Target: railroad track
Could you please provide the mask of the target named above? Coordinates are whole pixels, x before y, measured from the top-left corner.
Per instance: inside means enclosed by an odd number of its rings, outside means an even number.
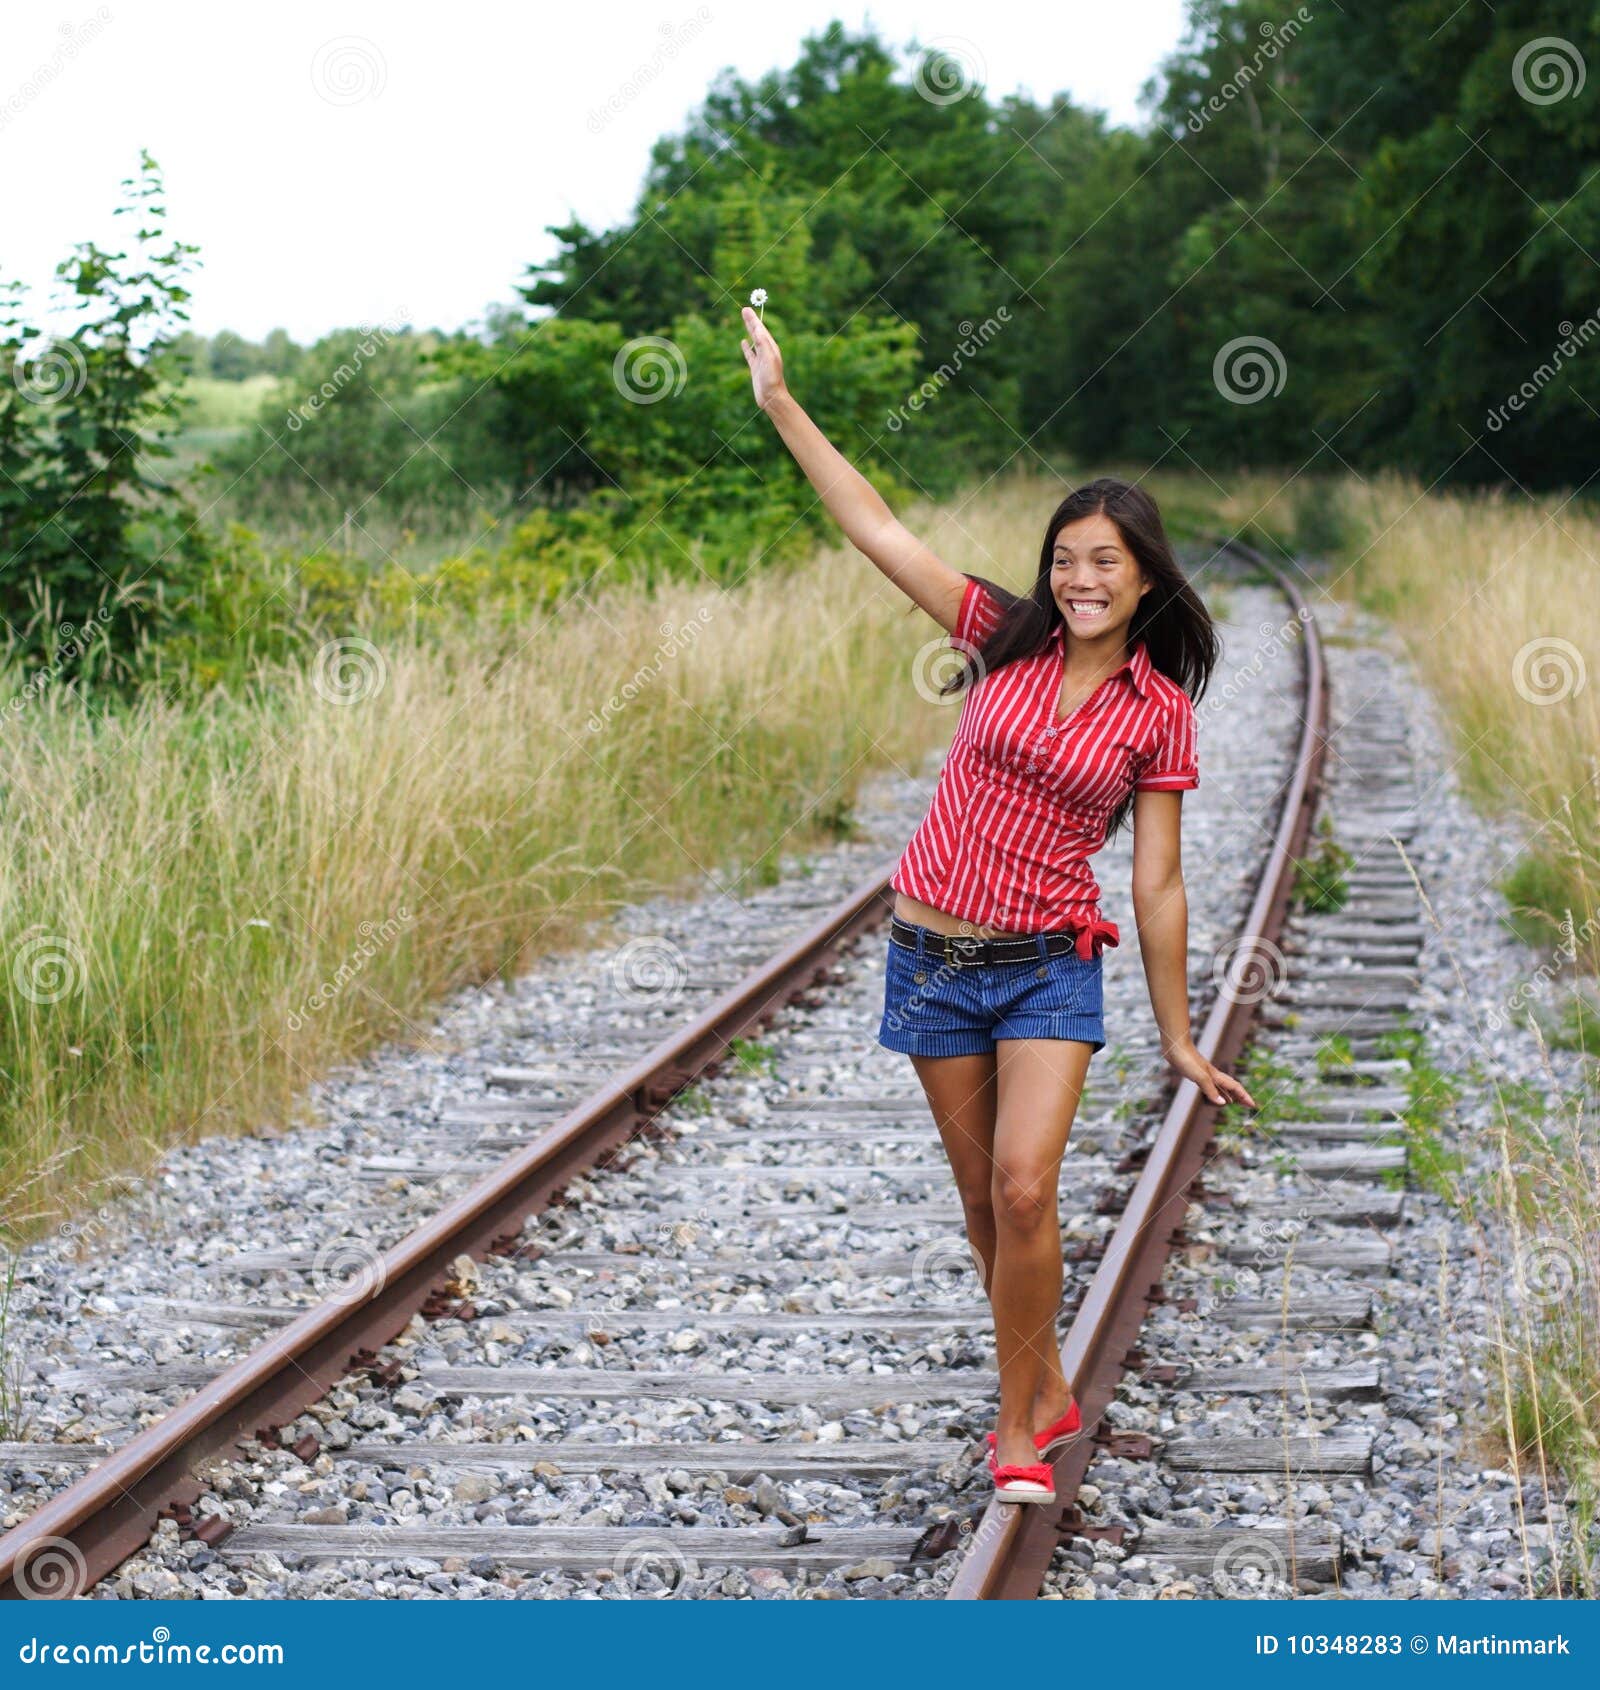
[[[1059,1545],[1089,1544],[1187,1570],[1263,1564],[1299,1588],[1324,1589],[1340,1567],[1337,1537],[1287,1521],[1144,1528],[1089,1515],[1073,1501],[1089,1464],[1228,1462],[1266,1472],[1360,1474],[1359,1435],[1318,1423],[1303,1434],[1220,1433],[1153,1444],[1116,1428],[1118,1391],[1193,1393],[1205,1403],[1359,1402],[1380,1388],[1372,1360],[1327,1349],[1367,1330],[1371,1301],[1343,1281],[1383,1270],[1382,1244],[1360,1233],[1397,1215],[1400,1196],[1383,1183],[1404,1161],[1369,1111],[1398,1108],[1397,1070],[1363,1060],[1403,997],[1415,946],[1392,873],[1364,868],[1343,912],[1284,924],[1321,770],[1327,702],[1314,624],[1306,618],[1301,648],[1304,719],[1233,968],[1199,1035],[1214,1062],[1233,1064],[1260,1009],[1283,1062],[1316,1065],[1316,1038],[1336,1028],[1360,1045],[1357,1064],[1306,1088],[1304,1118],[1283,1126],[1308,1190],[1243,1202],[1213,1229],[1207,1204],[1222,1186],[1212,1111],[1187,1082],[1170,1099],[1152,1049],[1126,1049],[1109,1085],[1092,1073],[1062,1185],[1070,1322],[1064,1356],[1089,1428],[1059,1459],[1056,1508],[987,1505],[981,1441],[995,1404],[988,1312],[970,1265],[947,1168],[907,1063],[874,1043],[882,959],[848,950],[888,914],[888,869],[821,913],[790,896],[789,939],[778,955],[689,958],[701,988],[725,988],[684,1027],[596,1002],[585,1059],[495,1069],[481,1100],[444,1113],[431,1137],[367,1160],[375,1209],[391,1186],[436,1193],[439,1211],[309,1309],[279,1299],[151,1300],[150,1318],[234,1332],[253,1347],[222,1371],[201,1362],[59,1375],[63,1390],[162,1390],[172,1406],[119,1448],[0,1449],[7,1466],[99,1462],[0,1539],[0,1595],[80,1594],[163,1531],[188,1566],[394,1567],[414,1580],[594,1574],[630,1589],[728,1594],[875,1592],[1034,1596]],[[1231,1333],[1272,1335],[1277,1354],[1186,1374],[1139,1348],[1171,1252],[1199,1241],[1243,1275],[1261,1268],[1262,1232],[1280,1243],[1289,1226],[1306,1281],[1289,1298],[1230,1295],[1215,1316]],[[1395,749],[1382,731],[1354,732],[1339,755],[1372,804],[1348,823],[1374,840],[1402,807],[1378,765]],[[265,1292],[327,1264],[326,1251],[282,1246],[224,1264]],[[783,1085],[771,1084],[768,1053],[743,1046],[780,1017]],[[633,1409],[660,1404],[676,1435],[637,1437]],[[717,1125],[696,1115],[697,1081],[716,1074]],[[1325,1356],[1296,1358],[1291,1335],[1314,1334]],[[310,1492],[324,1507],[288,1508],[274,1499]],[[573,1494],[593,1502],[574,1524]]]

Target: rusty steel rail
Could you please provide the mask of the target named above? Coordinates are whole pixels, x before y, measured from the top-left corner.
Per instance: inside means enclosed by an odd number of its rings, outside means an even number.
[[[1118,1224],[1078,1307],[1060,1356],[1064,1372],[1082,1406],[1084,1433],[1067,1445],[1053,1462],[1057,1499],[1053,1505],[988,1502],[946,1598],[953,1599],[1034,1599],[1058,1543],[1084,1525],[1073,1499],[1095,1452],[1095,1429],[1127,1368],[1149,1302],[1153,1301],[1211,1144],[1219,1106],[1208,1103],[1193,1080],[1180,1082]],[[1271,851],[1261,874],[1232,968],[1236,977],[1249,977],[1282,932],[1292,890],[1295,859],[1304,847],[1323,780],[1328,712],[1326,673],[1315,619],[1292,580],[1261,554],[1235,540],[1215,542],[1272,575],[1291,603],[1303,633],[1304,693],[1302,728]],[[1220,991],[1195,1044],[1218,1067],[1229,1068],[1242,1050],[1257,1008],[1251,995],[1242,996]]]
[[[888,864],[775,956],[551,1125],[505,1163],[387,1251],[356,1297],[347,1289],[308,1310],[119,1448],[79,1480],[0,1537],[0,1598],[79,1594],[145,1544],[162,1514],[185,1511],[201,1492],[193,1471],[208,1458],[260,1433],[273,1440],[279,1427],[321,1398],[336,1381],[366,1366],[450,1280],[450,1264],[464,1253],[480,1258],[515,1244],[524,1219],[542,1210],[556,1191],[655,1116],[684,1087],[723,1064],[732,1041],[767,1023],[779,1008],[802,994],[846,945],[887,918],[891,898]]]
[[[801,996],[847,945],[885,920],[891,906],[891,862],[765,964],[539,1134],[505,1163],[387,1251],[358,1296],[346,1290],[305,1311],[0,1537],[0,1598],[79,1594],[145,1544],[162,1515],[185,1514],[202,1491],[194,1471],[208,1459],[258,1436],[274,1442],[277,1431],[349,1374],[372,1366],[377,1350],[405,1329],[413,1315],[444,1297],[454,1261],[463,1254],[481,1258],[514,1245],[524,1220],[542,1210],[561,1187],[649,1122],[683,1088],[722,1065],[733,1041],[766,1024],[781,1007]],[[1165,1258],[1205,1148],[1212,1111],[1191,1082],[1183,1082],[1063,1350],[1063,1366],[1078,1386],[1088,1424],[1109,1401]],[[1304,731],[1277,838],[1245,930],[1249,952],[1279,931],[1288,904],[1293,855],[1303,844],[1321,768],[1326,705],[1320,647],[1302,599],[1283,572],[1236,542],[1221,543],[1275,575],[1305,625],[1308,706]],[[990,1504],[951,1595],[1032,1597],[1071,1511]],[[1226,1065],[1241,1048],[1250,1018],[1249,1007],[1218,1001],[1198,1042],[1213,1061]],[[1057,1487],[1073,1495],[1089,1456],[1085,1437],[1057,1462]],[[212,1540],[206,1521],[196,1535]]]

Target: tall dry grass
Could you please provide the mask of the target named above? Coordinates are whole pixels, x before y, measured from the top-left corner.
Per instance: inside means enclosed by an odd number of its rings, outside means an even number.
[[[625,902],[716,877],[731,890],[774,877],[779,858],[847,832],[861,778],[885,766],[913,767],[952,731],[955,711],[927,701],[913,679],[940,630],[848,546],[725,593],[677,583],[650,596],[617,589],[555,616],[508,657],[469,626],[423,643],[342,643],[315,663],[261,672],[250,688],[183,705],[152,700],[97,721],[66,691],[0,674],[0,822],[7,872],[0,884],[0,949],[8,984],[0,1027],[0,1221],[13,1241],[88,1201],[108,1176],[141,1169],[174,1140],[292,1121],[305,1083],[384,1040],[425,1038],[429,1007],[456,986],[518,972]],[[943,509],[914,508],[905,519],[950,562],[1006,580],[1027,580],[1058,488],[1026,475],[992,483]]]
[[[1566,925],[1587,973],[1600,972],[1600,916],[1589,893],[1600,857],[1600,507],[1558,494],[1532,499],[1500,490],[1440,494],[1396,473],[1365,480],[1271,482],[1258,476],[1235,488],[1222,510],[1231,523],[1255,523],[1306,550],[1307,511],[1328,558],[1321,586],[1389,620],[1455,733],[1456,770],[1469,797],[1491,814],[1512,812],[1529,823],[1529,849],[1504,887],[1528,935],[1558,944]]]
[[[1387,619],[1441,708],[1464,791],[1483,812],[1516,818],[1528,843],[1502,882],[1516,928],[1537,948],[1525,981],[1481,1022],[1479,1055],[1456,1074],[1414,1069],[1414,1124],[1435,1132],[1439,1098],[1471,1097],[1495,1153],[1478,1175],[1441,1152],[1436,1186],[1472,1224],[1479,1254],[1480,1287],[1441,1287],[1441,1298],[1487,1290],[1492,1364],[1473,1427],[1486,1460],[1504,1460],[1521,1480],[1559,1475],[1568,1499],[1557,1525],[1532,1525],[1523,1538],[1549,1540],[1554,1553],[1542,1567],[1524,1553],[1513,1566],[1534,1594],[1595,1594],[1590,1543],[1600,1499],[1600,1151],[1595,1142],[1600,934],[1600,511],[1566,496],[1432,491],[1397,473],[1364,481],[1252,478],[1234,487],[1221,512],[1234,527],[1254,526],[1301,554],[1318,554],[1320,588]],[[1477,996],[1453,941],[1465,887],[1434,887],[1443,914],[1428,909],[1469,1011]],[[1536,1040],[1538,1074],[1509,1079],[1498,1049],[1512,1026]],[[1577,1052],[1576,1062],[1555,1063],[1556,1047]]]

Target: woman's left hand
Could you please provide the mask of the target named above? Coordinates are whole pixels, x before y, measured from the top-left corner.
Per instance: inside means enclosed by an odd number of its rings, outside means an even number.
[[[1242,1083],[1207,1061],[1193,1041],[1189,1040],[1169,1051],[1167,1058],[1171,1066],[1184,1077],[1194,1081],[1208,1101],[1218,1104],[1241,1102],[1252,1108],[1258,1107]]]

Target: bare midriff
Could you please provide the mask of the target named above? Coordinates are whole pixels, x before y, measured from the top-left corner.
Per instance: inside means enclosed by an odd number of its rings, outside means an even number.
[[[940,933],[976,937],[991,937],[1018,931],[987,924],[975,923],[967,919],[953,916],[902,892],[896,891],[893,911],[901,919]]]

